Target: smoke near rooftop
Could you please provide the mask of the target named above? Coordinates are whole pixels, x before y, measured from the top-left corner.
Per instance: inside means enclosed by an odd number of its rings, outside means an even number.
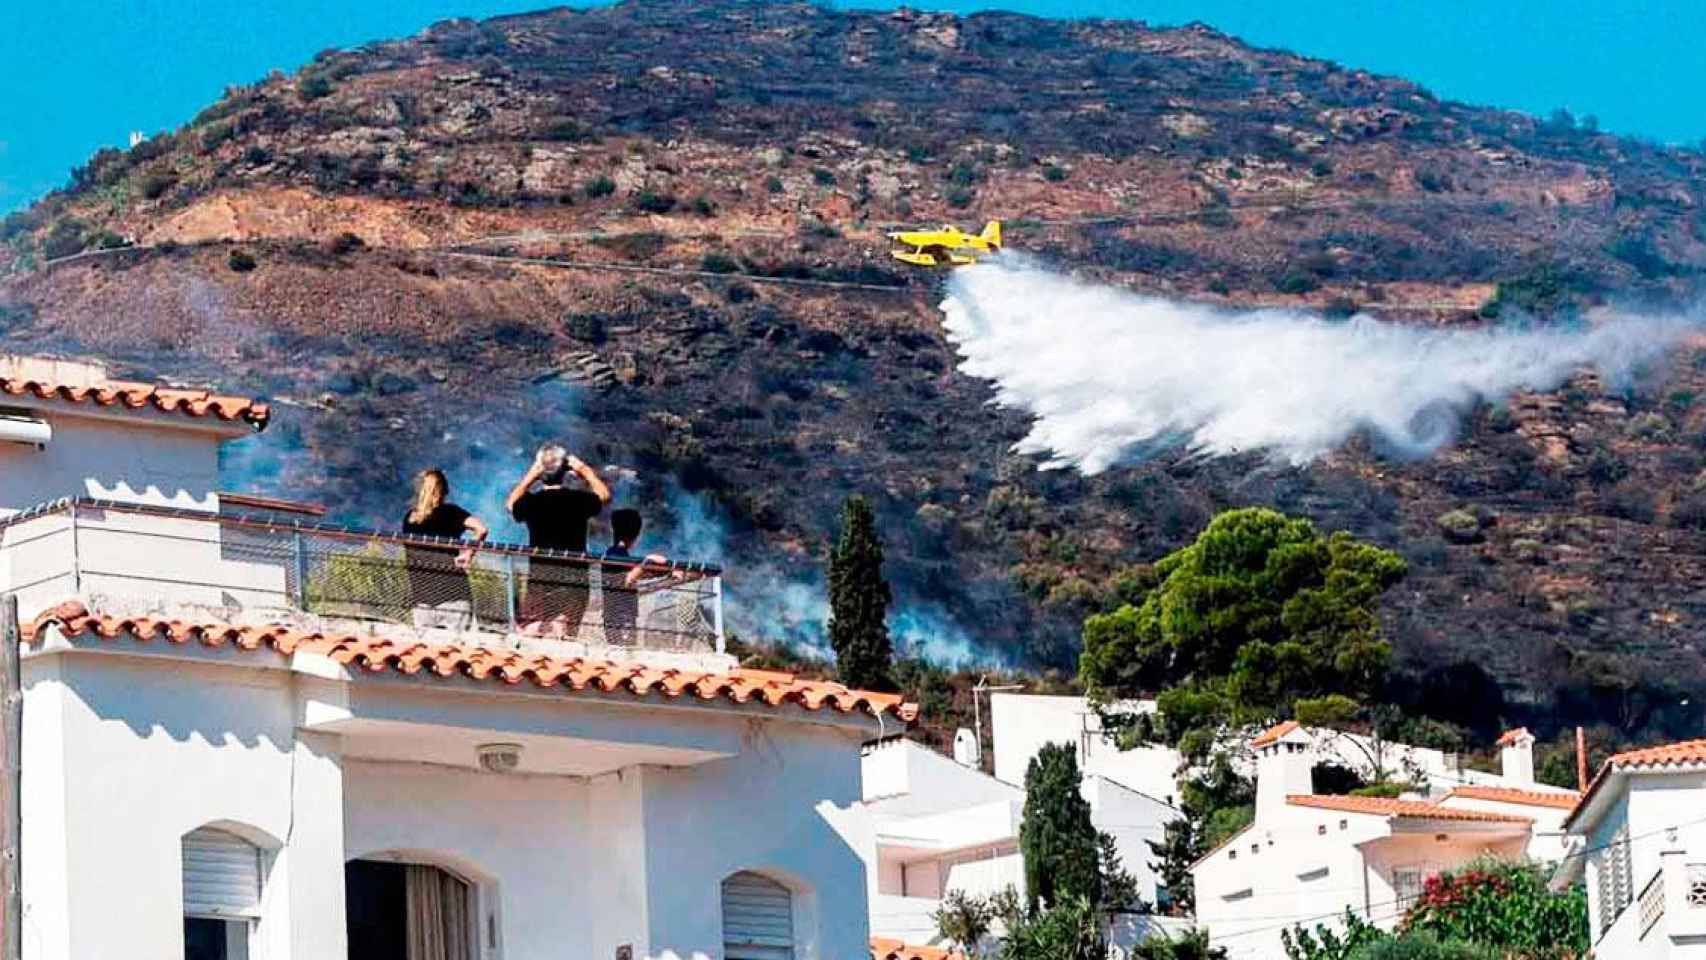
[[[994,382],[1000,404],[1029,411],[1035,419],[1018,452],[1044,456],[1050,467],[1072,467],[1090,475],[1170,449],[1211,457],[1258,452],[1279,463],[1304,465],[1363,433],[1385,454],[1422,457],[1455,440],[1462,417],[1481,401],[1499,402],[1518,391],[1556,389],[1581,367],[1594,367],[1609,383],[1619,383],[1696,331],[1699,323],[1680,317],[1621,316],[1593,327],[1521,325],[1437,328],[1394,324],[1359,315],[1342,322],[1288,309],[1229,310],[1156,298],[1068,277],[1025,257],[1010,254],[952,274],[942,306],[947,334],[960,353],[962,372]]]

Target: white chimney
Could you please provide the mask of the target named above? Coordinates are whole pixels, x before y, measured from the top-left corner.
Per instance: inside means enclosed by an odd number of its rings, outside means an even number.
[[[1256,772],[1257,784],[1256,815],[1258,819],[1275,814],[1284,808],[1288,795],[1307,795],[1313,792],[1312,770],[1314,762],[1307,733],[1294,722],[1288,721],[1256,737],[1251,743],[1257,754]]]
[[[981,745],[972,730],[965,728],[958,728],[955,733],[953,749],[953,754],[955,761],[963,766],[975,769],[980,765],[981,757]]]
[[[1533,746],[1536,740],[1524,726],[1503,733],[1498,741],[1501,751],[1501,772],[1504,779],[1512,785],[1530,785],[1534,783]]]

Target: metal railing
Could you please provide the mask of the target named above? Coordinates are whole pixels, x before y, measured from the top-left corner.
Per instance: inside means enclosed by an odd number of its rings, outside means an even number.
[[[246,512],[220,512],[79,498],[51,502],[0,520],[0,589],[18,594],[25,617],[74,596],[114,601],[123,609],[241,611],[248,622],[274,615],[394,623],[418,628],[537,635],[641,649],[696,652],[723,651],[721,568],[711,564],[675,561],[653,564],[488,542],[470,554],[464,541],[367,530]]]
[[[1644,938],[1663,916],[1665,908],[1665,892],[1663,882],[1663,873],[1662,869],[1654,873],[1637,898],[1639,914],[1639,938]]]

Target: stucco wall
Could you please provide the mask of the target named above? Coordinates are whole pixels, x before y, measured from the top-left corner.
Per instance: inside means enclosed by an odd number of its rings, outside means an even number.
[[[1628,778],[1629,789],[1613,803],[1587,836],[1589,849],[1586,866],[1590,927],[1596,956],[1644,958],[1706,958],[1706,908],[1689,908],[1684,901],[1686,868],[1688,863],[1706,863],[1706,823],[1698,823],[1706,806],[1706,773],[1635,774]],[[1631,901],[1609,929],[1602,933],[1599,921],[1599,863],[1608,857],[1610,844],[1620,826],[1629,830],[1632,885]],[[1664,915],[1644,936],[1640,929],[1639,895],[1661,871],[1666,904]]]
[[[38,413],[53,426],[53,439],[44,449],[0,442],[0,514],[68,496],[82,496],[187,507],[214,508],[218,473],[218,434],[203,429],[152,424],[139,417],[127,422],[77,416],[58,410],[43,410]]]
[[[341,798],[336,759],[322,745],[298,744],[291,731],[294,705],[285,674],[232,666],[204,666],[72,653],[27,660],[25,741],[30,764],[24,779],[25,837],[23,884],[29,940],[41,958],[181,955],[182,948],[181,837],[198,826],[228,825],[275,849],[289,836],[291,849],[274,856],[268,879],[266,913],[259,935],[272,956],[341,956],[344,950],[342,884],[323,881],[329,870],[341,875]]]
[[[1173,802],[1177,795],[1175,778],[1180,759],[1176,751],[1158,747],[1142,747],[1123,751],[1096,732],[1084,737],[1085,726],[1098,729],[1098,721],[1085,698],[997,693],[990,696],[996,778],[1022,786],[1029,761],[1046,743],[1066,744],[1076,751],[1082,772],[1100,774],[1164,802]],[[1141,702],[1137,709],[1153,710],[1153,702]]]
[[[1166,824],[1181,815],[1177,810],[1147,795],[1129,789],[1105,777],[1091,776],[1084,779],[1082,792],[1092,808],[1092,819],[1097,829],[1112,836],[1123,867],[1137,881],[1139,895],[1151,904],[1155,903],[1157,878],[1149,863],[1156,858],[1147,843],[1163,839]]]
[[[646,769],[642,776],[650,955],[667,959],[721,956],[720,879],[743,869],[764,873],[794,890],[796,955],[799,960],[839,960],[868,953],[867,882],[860,855],[842,832],[861,793],[858,738],[845,730],[751,721],[741,755],[685,769]]]
[[[184,833],[211,824],[233,829],[272,851],[256,960],[342,958],[346,949],[343,879],[345,859],[370,856],[440,864],[477,884],[482,925],[480,959],[615,955],[618,945],[632,945],[635,956],[721,958],[720,881],[737,870],[764,871],[797,890],[796,932],[799,960],[825,960],[862,955],[866,938],[865,876],[858,855],[837,830],[859,791],[859,727],[783,722],[708,710],[609,708],[632,735],[676,736],[684,723],[738,746],[738,756],[680,768],[631,766],[598,776],[497,775],[417,761],[345,758],[340,734],[301,729],[310,712],[326,713],[342,680],[253,665],[255,654],[223,648],[169,656],[52,650],[26,659],[25,891],[29,958],[173,957],[182,953],[180,842]],[[540,699],[483,697],[479,710],[501,735],[536,720]]]

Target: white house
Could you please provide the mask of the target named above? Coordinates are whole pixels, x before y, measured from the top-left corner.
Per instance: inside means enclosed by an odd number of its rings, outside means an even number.
[[[1045,744],[1062,744],[1075,748],[1081,773],[1105,777],[1166,804],[1176,804],[1180,754],[1170,748],[1145,745],[1123,750],[1103,728],[1098,712],[1085,697],[1004,693],[990,694],[995,777],[1008,782],[1022,785],[1031,760]],[[1137,712],[1154,713],[1155,701],[1136,701],[1129,708]]]
[[[1706,740],[1694,740],[1616,754],[1603,765],[1578,806],[1564,824],[1577,848],[1554,875],[1554,885],[1562,888],[1586,875],[1590,931],[1594,956],[1612,958],[1706,958]]]
[[[1174,802],[1180,758],[1176,750],[1148,745],[1124,750],[1102,728],[1098,714],[1083,697],[997,693],[991,695],[995,776],[1006,782],[1022,786],[1032,757],[1046,744],[1061,744],[1074,748],[1083,780],[1083,795],[1090,804],[1095,828],[1112,836],[1123,866],[1137,880],[1140,897],[1154,905],[1163,894],[1151,864],[1155,857],[1148,843],[1162,840],[1166,824],[1182,816]],[[1154,701],[1140,701],[1132,709],[1153,712]]]
[[[674,631],[612,646],[596,626],[603,587],[582,574],[591,609],[565,640],[526,639],[515,631],[517,608],[566,558],[497,544],[482,551],[470,580],[469,621],[453,628],[416,626],[408,615],[414,555],[444,544],[217,509],[217,444],[266,425],[266,406],[244,398],[107,381],[99,367],[9,360],[0,371],[0,589],[18,596],[25,620],[22,891],[26,958],[481,960],[563,957],[841,960],[870,955],[864,865],[847,832],[860,796],[860,745],[905,727],[916,709],[896,698],[739,666],[721,651],[715,567],[683,565],[671,579]]]
[[[985,897],[1010,888],[1021,897],[1027,892],[1019,838],[1025,795],[1021,788],[981,773],[971,752],[961,762],[899,737],[867,745],[863,768],[864,800],[854,808],[849,837],[855,837],[866,862],[870,896],[872,937],[895,943],[932,944],[940,942],[935,915],[943,898],[953,892]],[[1104,777],[1084,776],[1081,790],[1099,827],[1121,830],[1115,839],[1127,868],[1140,878],[1140,895],[1153,896],[1153,877],[1146,864],[1153,854],[1126,848],[1177,811]],[[1159,916],[1111,915],[1106,935],[1117,950],[1158,932],[1175,933],[1184,925]]]
[[[1264,732],[1250,743],[1256,754],[1257,796],[1253,822],[1201,858],[1193,868],[1198,922],[1233,960],[1282,957],[1281,932],[1295,925],[1330,924],[1347,909],[1378,925],[1391,928],[1420,893],[1427,877],[1488,855],[1517,859],[1526,852],[1535,820],[1528,814],[1476,809],[1467,797],[1454,802],[1319,795],[1313,792],[1312,770],[1317,761],[1310,732],[1291,721]]]
[[[863,762],[863,800],[853,810],[860,851],[865,861],[870,900],[872,936],[926,945],[938,941],[935,913],[943,896],[955,890],[979,896],[996,893],[1009,886],[1022,893],[1025,887],[1018,837],[1024,801],[1024,791],[909,740],[896,738],[867,745]]]

